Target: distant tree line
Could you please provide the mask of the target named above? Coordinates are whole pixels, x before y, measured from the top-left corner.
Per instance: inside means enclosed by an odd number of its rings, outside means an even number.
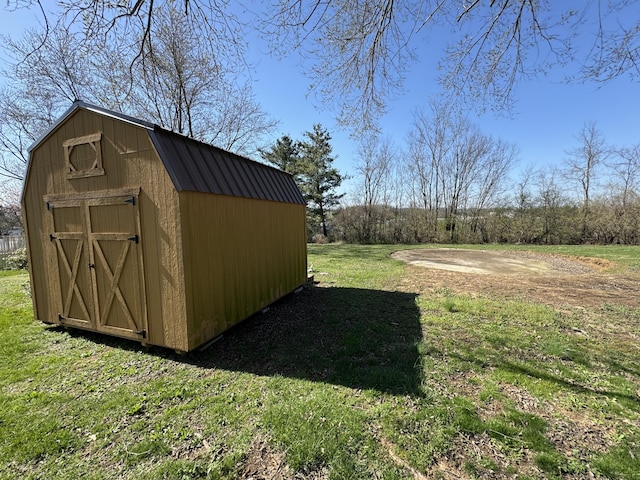
[[[518,154],[516,146],[485,134],[460,113],[441,105],[432,105],[430,112],[417,112],[404,149],[379,136],[370,136],[362,140],[356,163],[356,185],[347,202],[327,216],[325,234],[329,240],[359,243],[435,243],[604,244],[640,244],[640,144],[629,147],[609,146],[595,123],[586,123],[576,136],[574,146],[555,167],[528,168],[520,172],[517,180],[512,177]]]

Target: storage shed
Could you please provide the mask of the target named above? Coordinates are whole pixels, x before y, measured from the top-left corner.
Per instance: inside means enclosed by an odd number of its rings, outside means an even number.
[[[195,349],[306,282],[307,260],[304,198],[289,174],[137,119],[77,101],[31,148],[22,200],[35,318],[44,322],[100,332],[186,352]]]

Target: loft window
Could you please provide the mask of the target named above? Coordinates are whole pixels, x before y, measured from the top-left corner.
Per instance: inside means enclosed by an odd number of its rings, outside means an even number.
[[[105,174],[102,163],[101,144],[101,133],[97,133],[90,135],[69,139],[63,142],[63,146],[67,169],[68,169],[68,178],[82,178],[103,175]]]

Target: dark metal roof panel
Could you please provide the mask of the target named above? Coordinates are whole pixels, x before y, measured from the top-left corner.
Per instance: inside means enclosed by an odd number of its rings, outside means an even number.
[[[279,188],[281,192],[285,195],[286,200],[289,202],[296,203],[296,198],[294,195],[300,194],[300,192],[297,188],[296,191],[292,191],[286,188],[286,186],[283,181],[283,179],[279,175],[275,175],[272,171],[267,171],[270,177],[270,181]]]
[[[156,126],[153,130],[148,131],[154,145],[177,190],[195,191],[282,202],[287,203],[306,204],[291,175],[274,168],[161,128]]]
[[[224,170],[220,168],[219,162],[207,161],[210,153],[205,144],[199,144],[197,150],[197,160],[206,170],[206,178],[209,179],[211,190],[217,191],[225,195],[233,195],[233,191],[229,183],[223,174]]]
[[[232,162],[227,156],[221,154],[217,151],[210,151],[210,155],[216,160],[222,171],[222,178],[228,181],[233,196],[240,196],[252,198],[247,192],[243,184],[241,175],[237,168],[236,162]]]

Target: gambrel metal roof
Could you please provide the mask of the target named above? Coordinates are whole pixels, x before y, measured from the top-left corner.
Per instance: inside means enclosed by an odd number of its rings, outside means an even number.
[[[301,204],[305,202],[291,175],[282,171],[208,144],[175,133],[156,126],[149,134],[156,149],[178,191],[198,191],[232,196]]]
[[[76,101],[28,150],[33,150],[47,138],[69,117],[79,108],[99,113],[144,128],[149,136],[177,191],[193,191],[264,200],[298,204],[306,203],[292,176],[286,172],[227,151],[214,146],[165,129],[152,123],[80,101]]]

